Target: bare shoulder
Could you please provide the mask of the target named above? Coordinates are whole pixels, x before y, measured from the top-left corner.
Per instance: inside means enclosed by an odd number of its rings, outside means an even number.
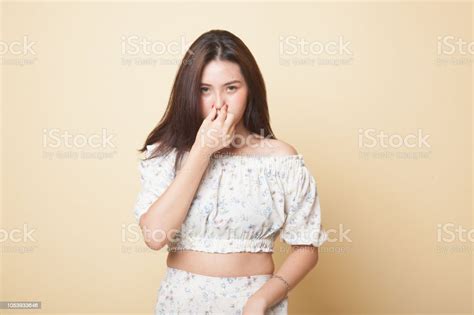
[[[290,144],[284,141],[276,139],[265,139],[267,140],[273,154],[282,155],[297,155],[298,153],[296,149]]]

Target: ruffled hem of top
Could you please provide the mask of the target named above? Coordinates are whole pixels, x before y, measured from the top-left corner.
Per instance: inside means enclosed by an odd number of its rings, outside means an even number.
[[[219,152],[213,152],[210,157],[212,159],[218,160],[222,159],[227,160],[229,159],[241,161],[243,160],[250,161],[248,160],[279,161],[304,161],[304,157],[303,154],[278,155],[272,154],[267,155],[261,154],[242,154]],[[149,156],[155,148],[156,148],[157,144],[151,144],[146,146],[147,150],[147,156]],[[175,153],[177,152],[176,148],[172,148],[170,153]]]
[[[249,163],[253,164],[257,164],[261,166],[267,166],[271,168],[277,168],[285,172],[305,165],[304,157],[303,154],[279,155],[271,154],[267,155],[259,154],[240,154],[220,152],[214,152],[210,157],[211,161],[219,161],[225,163],[237,163],[240,165],[245,165]],[[165,160],[169,160],[177,154],[176,148],[174,148],[166,155],[160,157],[163,159],[153,159],[162,162],[164,157]],[[147,149],[146,157],[148,158],[156,147],[156,144],[146,145]]]
[[[302,154],[282,155],[273,155],[251,154],[240,154],[230,153],[216,152],[211,155],[211,158],[227,158],[248,159],[272,159],[276,160],[289,159],[302,159],[303,155]]]
[[[168,251],[193,250],[214,253],[224,253],[247,252],[273,252],[273,239],[214,239],[190,237],[189,236],[179,240],[176,242],[172,242],[168,244]]]
[[[304,237],[291,238],[280,235],[280,239],[287,244],[292,245],[311,245],[315,247],[319,247],[321,246],[328,241],[328,234],[326,230],[321,230],[318,238],[317,239],[311,238],[302,238]]]

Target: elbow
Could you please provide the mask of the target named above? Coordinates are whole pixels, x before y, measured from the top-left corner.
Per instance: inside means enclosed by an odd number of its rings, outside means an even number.
[[[163,229],[159,227],[152,227],[146,220],[146,214],[143,214],[139,221],[139,225],[141,229],[145,244],[151,249],[157,251],[166,246],[168,242],[167,237],[162,237],[167,235],[167,233],[162,233]]]
[[[157,233],[152,233],[149,235],[145,233],[144,234],[144,241],[147,246],[148,247],[153,250],[157,251],[161,249],[168,244],[168,242],[166,238],[159,237],[159,238],[153,236]]]
[[[166,244],[165,242],[161,242],[145,241],[145,244],[151,249],[155,251],[157,251],[163,248]]]

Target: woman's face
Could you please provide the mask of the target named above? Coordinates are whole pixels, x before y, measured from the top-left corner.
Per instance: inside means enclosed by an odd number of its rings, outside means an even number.
[[[203,71],[200,90],[200,101],[201,111],[203,118],[207,116],[211,110],[214,103],[218,110],[228,103],[228,111],[234,114],[236,123],[240,121],[244,114],[247,102],[248,89],[238,64],[229,61],[213,60],[206,65]]]

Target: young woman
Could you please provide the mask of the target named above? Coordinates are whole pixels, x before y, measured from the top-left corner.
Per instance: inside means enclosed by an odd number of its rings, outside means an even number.
[[[186,53],[177,74],[165,114],[149,135],[140,151],[146,153],[139,165],[142,187],[134,209],[136,218],[142,230],[145,242],[151,249],[158,250],[167,245],[168,251],[166,274],[159,288],[154,314],[288,314],[288,294],[318,262],[318,246],[327,241],[327,234],[321,223],[319,198],[315,180],[305,165],[303,158],[291,145],[276,139],[271,130],[264,81],[256,62],[250,51],[240,39],[228,31],[213,30],[203,34],[195,40]],[[293,249],[276,273],[272,257],[274,241],[278,236]]]

